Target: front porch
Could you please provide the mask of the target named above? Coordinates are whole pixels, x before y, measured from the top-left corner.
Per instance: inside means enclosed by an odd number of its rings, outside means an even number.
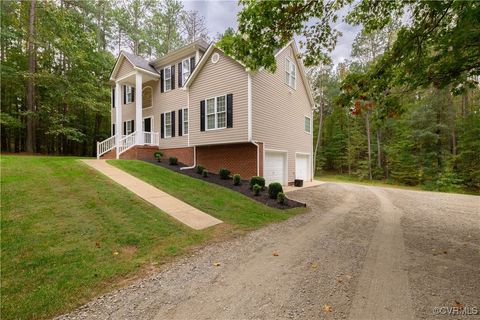
[[[112,136],[100,142],[97,142],[97,159],[109,153],[111,155],[113,150],[117,159],[124,153],[135,146],[154,146],[159,147],[159,132],[154,132],[153,114],[152,114],[154,95],[154,87],[158,86],[160,75],[153,70],[148,70],[131,65],[125,70],[123,62],[127,62],[126,57],[118,66],[118,72],[114,71],[115,78],[109,79],[116,84],[112,92],[112,103],[114,114],[112,114]]]

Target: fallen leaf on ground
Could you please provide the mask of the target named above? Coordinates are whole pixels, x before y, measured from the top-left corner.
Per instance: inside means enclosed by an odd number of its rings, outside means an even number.
[[[271,255],[275,256],[279,256],[280,255],[276,252],[272,252],[274,253]]]
[[[216,262],[215,261],[214,266],[219,266],[222,264],[220,262]]]
[[[460,309],[464,308],[464,305],[460,302],[455,300],[454,303],[454,305],[453,306]]]
[[[325,304],[324,306],[323,304],[322,310],[325,312],[332,312],[333,310],[332,306],[331,306],[327,304]]]
[[[96,247],[99,248],[100,248],[100,243],[98,242],[96,242]]]
[[[114,251],[113,254],[114,255],[118,255],[120,253],[118,251]]]
[[[340,277],[337,277],[336,281],[337,279],[337,282],[342,283],[343,281],[344,280]]]
[[[314,269],[318,268],[318,264],[314,263],[311,265],[312,269]]]

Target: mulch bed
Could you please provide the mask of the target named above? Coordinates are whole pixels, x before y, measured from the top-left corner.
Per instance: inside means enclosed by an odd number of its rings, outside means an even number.
[[[168,160],[163,162],[153,161],[146,161],[148,162],[179,173],[198,179],[219,185],[240,193],[256,201],[271,207],[282,209],[288,209],[298,207],[305,207],[306,204],[293,200],[287,198],[284,204],[280,204],[274,199],[269,198],[267,188],[259,193],[261,194],[256,197],[250,189],[248,180],[242,180],[239,186],[233,185],[233,181],[231,178],[227,180],[221,179],[218,174],[210,173],[209,172],[208,177],[204,177],[196,172],[196,169],[179,170],[183,167],[187,167],[187,165],[180,163],[177,165],[169,165]]]

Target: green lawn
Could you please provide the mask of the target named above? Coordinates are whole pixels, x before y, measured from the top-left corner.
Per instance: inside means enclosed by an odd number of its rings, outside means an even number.
[[[166,191],[185,196],[184,200],[224,220],[227,224],[201,231],[195,231],[183,225],[72,157],[36,157],[2,156],[1,164],[1,319],[28,319],[47,318],[70,310],[99,294],[117,287],[122,280],[143,274],[147,270],[208,241],[216,240],[233,230],[241,231],[257,227],[268,222],[286,219],[298,210],[284,212],[261,205],[241,195],[222,188],[186,177],[152,165],[137,161],[114,162],[117,166],[125,167],[139,175],[151,176],[148,180],[160,181],[169,186]]]
[[[239,228],[254,228],[269,222],[287,219],[292,214],[304,211],[304,208],[299,208],[287,210],[279,210],[265,206],[239,193],[211,183],[205,182],[199,179],[195,179],[143,161],[109,160],[108,163],[113,165],[151,184],[197,208],[218,218],[227,223],[235,226]]]

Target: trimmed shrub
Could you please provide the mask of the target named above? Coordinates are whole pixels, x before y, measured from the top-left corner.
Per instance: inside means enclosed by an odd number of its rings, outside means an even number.
[[[205,168],[202,172],[202,176],[204,177],[208,177],[208,170],[206,169]]]
[[[178,163],[178,159],[175,157],[169,157],[169,164],[172,165],[177,165]]]
[[[263,190],[265,187],[265,179],[263,177],[257,176],[252,176],[250,180],[250,189],[253,190],[253,186],[256,184],[258,184]]]
[[[236,186],[240,185],[241,181],[241,177],[240,174],[234,174],[233,177],[233,184]]]
[[[161,158],[163,157],[163,153],[159,151],[158,151],[153,154],[155,158],[156,158],[158,162],[161,162]]]
[[[283,205],[285,203],[286,197],[284,193],[283,192],[279,192],[277,195],[277,201],[278,203]]]
[[[205,168],[206,167],[200,166],[202,165],[197,165],[196,168],[196,172],[199,174],[203,174],[203,172]]]
[[[253,187],[253,191],[255,196],[258,196],[259,195],[261,190],[262,190],[262,187],[260,185],[256,184]]]
[[[277,197],[278,193],[282,192],[283,194],[283,189],[281,184],[277,182],[272,182],[274,183],[270,183],[268,187],[268,192],[271,199],[277,199]]]
[[[229,170],[225,168],[221,168],[219,171],[220,178],[226,180],[228,179],[230,174],[230,170]]]

